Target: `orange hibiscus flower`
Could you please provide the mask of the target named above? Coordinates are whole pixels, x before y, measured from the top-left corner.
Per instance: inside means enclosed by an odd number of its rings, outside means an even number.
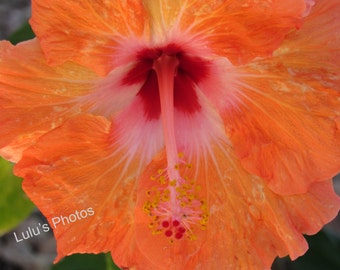
[[[38,38],[13,46],[6,42],[0,43],[0,116],[1,128],[0,154],[16,163],[15,173],[24,178],[23,188],[51,223],[58,245],[58,259],[73,253],[96,253],[110,251],[117,266],[133,269],[269,269],[275,257],[289,255],[294,260],[309,248],[302,234],[314,234],[326,223],[336,216],[340,207],[340,198],[333,192],[331,179],[340,169],[340,106],[339,67],[340,59],[338,30],[340,6],[337,0],[208,1],[198,0],[85,0],[81,1],[33,0],[31,24]]]

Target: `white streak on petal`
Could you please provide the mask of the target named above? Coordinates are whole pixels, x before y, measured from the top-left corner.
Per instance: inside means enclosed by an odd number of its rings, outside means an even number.
[[[143,103],[139,97],[135,97],[134,101],[116,117],[115,121],[116,123],[116,129],[111,131],[115,142],[120,145],[122,149],[125,149],[126,153],[123,158],[128,162],[138,156],[140,160],[140,170],[151,161],[154,156],[161,150],[164,145],[163,132],[160,120],[149,120],[145,117]]]
[[[130,104],[140,89],[143,84],[125,85],[123,84],[123,80],[127,73],[131,69],[131,65],[127,65],[122,67],[119,67],[114,70],[106,77],[98,80],[93,86],[93,91],[87,95],[79,98],[80,104],[85,104],[85,106],[89,106],[91,108],[87,111],[94,114],[105,116],[110,119],[117,113]]]

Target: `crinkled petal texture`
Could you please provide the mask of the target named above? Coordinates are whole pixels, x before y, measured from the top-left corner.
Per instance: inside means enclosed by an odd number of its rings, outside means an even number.
[[[302,20],[302,15],[306,9],[305,1],[301,0],[290,0],[286,1],[274,0],[257,1],[253,0],[241,1],[228,0],[224,1],[188,0],[165,0],[144,0],[145,6],[152,18],[151,25],[152,33],[157,34],[157,38],[166,37],[179,31],[190,34],[206,41],[206,45],[212,49],[216,54],[226,57],[235,64],[239,64],[244,63],[258,56],[268,56],[278,47],[288,32],[297,27],[301,26]]]
[[[238,161],[230,146],[222,142],[215,142],[211,150],[211,155],[192,160],[193,164],[198,164],[197,168],[187,169],[183,173],[190,179],[195,179],[197,185],[201,187],[206,197],[209,210],[209,221],[206,229],[202,231],[196,230],[197,240],[182,239],[178,242],[172,243],[162,235],[149,236],[148,220],[142,210],[142,205],[147,197],[144,187],[151,189],[155,186],[150,179],[157,169],[166,165],[165,155],[159,155],[146,169],[140,180],[136,212],[136,242],[139,249],[151,263],[147,265],[140,264],[136,269],[253,269],[269,269],[275,257],[289,254],[292,260],[303,254],[307,249],[307,244],[302,234],[314,234],[322,227],[324,223],[336,216],[340,206],[340,201],[332,188],[332,181],[314,184],[307,193],[301,195],[283,196],[274,193],[267,186],[266,182],[259,178],[246,172]]]
[[[23,157],[15,168],[15,173],[25,178],[23,185],[25,191],[41,210],[48,219],[58,241],[58,259],[73,253],[113,251],[117,252],[122,259],[131,254],[120,248],[122,243],[131,244],[134,238],[133,230],[134,224],[133,215],[136,197],[136,179],[146,165],[161,148],[163,144],[162,129],[159,120],[147,121],[143,114],[143,103],[137,96],[134,101],[115,117],[112,123],[103,117],[89,114],[79,114],[72,117],[62,125],[44,135],[31,147],[25,151]],[[54,217],[67,216],[89,208],[93,208],[95,215],[86,219],[78,220],[73,224],[59,225],[55,228],[52,221]]]
[[[41,43],[43,49],[50,64],[60,64],[68,60],[74,61],[91,68],[101,74],[107,74],[115,65],[114,51],[117,44],[123,39],[127,37],[135,37],[142,36],[145,30],[146,18],[141,1],[137,0],[119,1],[121,0],[109,0],[105,1],[99,0],[69,1],[59,0],[32,0],[32,17],[30,22],[34,31]]]
[[[340,170],[339,107],[339,38],[336,34],[339,6],[335,0],[319,0],[300,31],[293,31],[310,7],[303,1],[110,1],[50,1],[34,0],[32,23],[50,64],[63,64],[55,68],[31,65],[43,71],[51,84],[42,83],[29,90],[28,104],[35,106],[41,102],[35,99],[34,91],[57,90],[56,73],[71,64],[64,61],[71,60],[91,68],[101,74],[111,73],[96,86],[98,91],[79,99],[92,106],[88,112],[110,116],[111,123],[107,118],[85,114],[76,115],[43,136],[23,152],[23,157],[15,167],[15,174],[25,178],[23,188],[49,220],[58,242],[58,260],[64,256],[75,253],[111,251],[114,260],[119,266],[140,269],[269,269],[275,257],[289,254],[293,259],[303,254],[308,246],[302,234],[314,234],[339,212],[340,201],[332,188],[331,177]],[[209,71],[205,77],[189,85],[198,105],[196,110],[190,111],[174,106],[174,121],[165,122],[157,113],[148,118],[148,112],[153,109],[151,95],[139,92],[149,85],[142,80],[137,85],[120,88],[123,76],[129,68],[128,64],[112,70],[116,65],[115,59],[130,58],[118,53],[126,38],[144,37],[143,45],[148,34],[152,35],[150,47],[161,45],[170,40],[176,42],[182,37],[188,43],[188,37],[214,51],[209,60]],[[149,195],[155,191],[154,210],[159,202],[158,197],[167,188],[172,191],[172,201],[156,212],[184,209],[191,200],[204,206],[199,210],[190,204],[188,213],[192,215],[186,228],[190,236],[171,240],[166,235],[152,230]],[[173,179],[154,181],[153,176],[164,169],[174,172],[190,183],[181,189],[174,189]],[[89,208],[94,209],[94,215],[65,224],[53,224],[55,217],[68,217],[78,211]],[[169,169],[169,153],[184,152],[183,163],[188,162],[187,166]],[[67,71],[61,88],[77,89],[79,97],[90,88],[72,84]],[[26,88],[0,77],[9,95],[18,97],[15,92]],[[162,138],[170,131],[176,143],[170,145]],[[112,109],[109,99],[112,90],[118,99]],[[0,93],[1,110],[9,102]],[[200,212],[203,208],[210,216],[202,222]],[[52,99],[44,92],[50,105],[61,101]],[[182,204],[176,204],[182,194],[187,200]],[[147,22],[144,14],[149,14],[154,22]],[[31,111],[19,110],[23,118]],[[49,20],[51,24],[42,26],[39,22]],[[287,39],[278,47],[288,33]],[[274,57],[264,58],[272,53]]]
[[[0,153],[7,159],[15,162],[19,160],[21,156],[22,150],[33,144],[38,137],[57,126],[69,117],[79,112],[82,108],[76,104],[76,97],[87,94],[93,87],[93,79],[96,77],[94,73],[85,68],[73,63],[66,63],[60,66],[53,68],[47,65],[38,43],[36,39],[13,46],[8,42],[4,41],[0,43],[0,119],[1,126],[0,133],[1,140],[0,143]]]
[[[169,0],[154,0],[104,1],[95,0],[73,1],[51,0],[33,0],[31,24],[40,42],[50,64],[59,64],[67,60],[71,60],[89,67],[102,74],[108,73],[115,65],[116,59],[112,57],[114,51],[121,45],[120,40],[127,38],[143,38],[156,42],[160,42],[179,31],[199,37],[216,53],[227,57],[235,64],[243,63],[257,56],[270,55],[279,45],[290,30],[300,26],[303,13],[306,9],[305,1],[301,0],[273,1],[260,1],[251,0],[243,1]],[[41,24],[42,20],[50,23]]]
[[[112,126],[105,118],[86,115],[79,115],[41,138],[37,144],[26,151],[23,158],[15,167],[16,174],[25,178],[23,186],[28,195],[38,206],[49,220],[58,243],[58,260],[64,256],[77,252],[81,253],[111,251],[114,260],[120,267],[134,267],[138,269],[220,269],[268,269],[276,255],[283,256],[288,254],[293,258],[303,254],[308,247],[301,233],[312,234],[318,231],[323,225],[338,213],[340,202],[332,189],[331,181],[313,184],[306,194],[286,196],[276,194],[270,190],[262,179],[249,173],[244,170],[224,137],[212,139],[210,146],[199,156],[191,155],[190,160],[193,166],[183,169],[181,173],[194,181],[197,187],[201,187],[200,196],[206,200],[209,213],[209,221],[205,230],[198,229],[192,224],[197,240],[181,239],[172,243],[162,234],[153,235],[149,227],[150,220],[143,210],[149,189],[162,189],[161,184],[150,179],[158,170],[167,166],[166,155],[162,150],[153,160],[143,159],[140,151],[130,152],[125,141],[130,139],[121,129],[123,124],[117,119]],[[66,216],[90,207],[94,209],[94,215],[69,223],[53,225],[53,217]],[[158,136],[150,139],[155,140]]]
[[[340,39],[336,33],[340,20],[340,6],[337,1],[318,1],[305,23],[302,29],[290,33],[280,48],[274,52],[273,57],[258,59],[246,65],[224,70],[229,75],[225,77],[225,82],[218,86],[223,90],[213,93],[205,92],[219,110],[224,120],[226,128],[237,154],[245,168],[249,171],[264,178],[268,182],[271,189],[281,194],[290,194],[306,192],[312,183],[332,178],[340,169],[340,94],[339,53]],[[221,98],[223,94],[233,97],[234,103]],[[201,88],[209,89],[209,82]]]
[[[122,137],[124,123],[120,125],[118,120],[113,124],[104,118],[87,115],[77,115],[60,127],[53,130],[41,138],[38,143],[26,151],[24,157],[16,166],[15,170],[16,174],[24,177],[23,187],[25,191],[41,210],[49,221],[58,242],[58,256],[56,260],[73,253],[82,253],[86,252],[95,253],[110,251],[117,253],[123,259],[131,262],[133,256],[134,228],[134,220],[133,216],[136,197],[136,176],[144,165],[143,153],[134,150],[127,136]],[[78,211],[86,210],[91,207],[94,212],[93,216],[76,220],[76,222],[68,224],[67,222],[54,225],[53,218],[68,217]],[[128,249],[122,249],[122,245]]]

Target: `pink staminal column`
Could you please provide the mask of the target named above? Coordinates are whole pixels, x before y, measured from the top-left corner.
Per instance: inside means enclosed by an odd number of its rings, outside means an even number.
[[[177,186],[180,176],[178,172],[175,168],[178,163],[178,153],[175,134],[174,121],[174,82],[179,61],[175,55],[170,55],[163,53],[158,59],[154,61],[153,67],[157,75],[159,92],[161,108],[161,116],[163,127],[165,145],[167,161],[168,165],[167,169],[168,179],[177,179]],[[175,187],[169,186],[170,192],[170,201],[174,207],[178,204],[175,202],[176,198],[175,184]]]

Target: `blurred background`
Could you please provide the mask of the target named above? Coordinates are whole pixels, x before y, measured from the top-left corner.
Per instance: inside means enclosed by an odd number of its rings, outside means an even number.
[[[56,243],[51,230],[44,232],[40,229],[40,234],[20,242],[22,232],[26,233],[29,227],[35,229],[38,224],[47,224],[46,220],[24,194],[21,189],[21,179],[12,176],[12,164],[0,159],[0,270],[99,270],[111,270],[118,269],[113,263],[109,254],[78,254],[67,257],[57,264],[53,265],[53,261],[56,256]],[[336,219],[325,227],[320,233],[314,236],[306,236],[310,247],[309,251],[302,257],[293,262],[286,258],[276,259],[271,270],[340,270],[340,214]],[[31,13],[30,0],[0,0],[0,40],[6,39],[15,44],[23,40],[29,39],[34,36],[27,22]],[[340,194],[340,175],[334,179],[335,190]]]

